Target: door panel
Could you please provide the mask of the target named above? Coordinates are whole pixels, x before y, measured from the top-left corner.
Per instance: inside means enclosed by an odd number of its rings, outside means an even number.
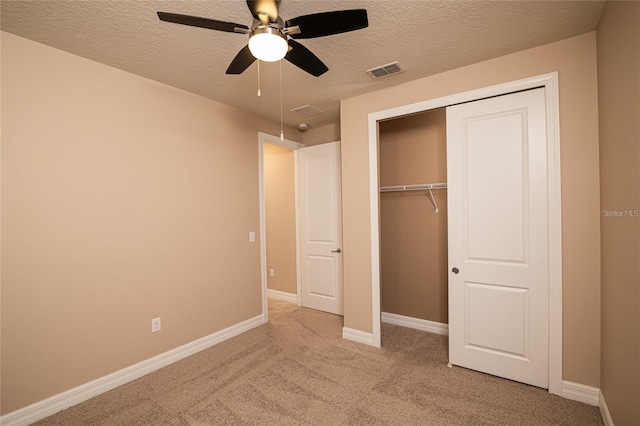
[[[449,261],[451,270],[456,267],[459,273],[449,273],[450,363],[542,387],[548,387],[548,244],[546,139],[544,89],[536,89],[455,106],[447,108]]]
[[[324,243],[333,243],[335,238],[335,228],[338,217],[334,213],[336,204],[335,197],[335,179],[327,174],[332,174],[335,167],[335,159],[331,153],[310,155],[306,150],[303,154],[305,158],[304,170],[305,174],[303,187],[307,192],[306,216],[308,221],[308,241],[319,244]]]
[[[502,354],[518,356],[526,358],[528,312],[527,290],[522,288],[491,285],[467,282],[465,286],[465,297],[467,313],[465,328],[465,346],[487,351],[492,351]],[[493,309],[496,304],[503,308],[499,310]]]
[[[467,130],[466,163],[464,181],[467,187],[468,202],[465,221],[468,226],[466,236],[467,258],[488,261],[523,261],[525,244],[523,232],[526,220],[526,172],[526,139],[520,138],[522,131],[521,124],[525,118],[526,111],[519,110],[480,116],[466,123]]]
[[[301,298],[303,306],[341,315],[343,311],[342,261],[341,249],[342,239],[341,206],[340,150],[339,141],[300,149],[297,151],[299,168],[300,232],[301,274]]]
[[[308,276],[309,280],[309,294],[318,297],[337,298],[337,292],[336,283],[333,277],[336,275],[336,262],[334,257],[325,256],[309,255],[309,272]]]

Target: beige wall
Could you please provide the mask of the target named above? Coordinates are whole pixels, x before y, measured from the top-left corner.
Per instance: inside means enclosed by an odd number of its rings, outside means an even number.
[[[366,332],[372,332],[369,197],[368,114],[374,112],[555,71],[559,72],[560,134],[561,139],[563,279],[563,379],[591,386],[600,386],[600,266],[597,86],[595,32],[479,63],[415,81],[341,101],[341,127],[343,190],[345,326]]]
[[[640,2],[616,2],[608,1],[597,30],[600,140],[601,210],[629,210],[638,212],[640,205]],[[615,425],[640,425],[640,219],[636,216],[601,216],[602,257],[602,364],[601,389]]]
[[[267,143],[264,146],[264,175],[265,197],[266,235],[267,265],[267,283],[268,289],[297,294],[296,273],[296,237],[295,204],[294,155],[292,149]],[[274,277],[270,277],[270,269],[274,269]]]
[[[448,324],[447,245],[447,203],[446,190],[432,190],[439,211],[437,214],[428,191],[390,192],[380,194],[381,244],[381,308],[384,312]],[[379,126],[380,172],[380,186],[446,182],[446,110],[439,109],[424,113],[382,122]]]
[[[311,126],[303,135],[303,142],[305,146],[311,146],[326,143],[332,142],[340,140],[340,123],[332,123],[315,128]]]
[[[279,125],[197,96],[2,32],[2,62],[2,328],[1,339],[2,410],[4,414],[98,378],[261,314],[260,243],[249,243],[248,232],[259,230],[258,163],[258,130],[277,135]],[[150,319],[161,316],[162,331],[151,334]],[[286,129],[289,138],[302,136],[294,129]]]

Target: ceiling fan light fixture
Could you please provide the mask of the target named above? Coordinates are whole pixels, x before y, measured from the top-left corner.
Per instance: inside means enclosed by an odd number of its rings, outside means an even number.
[[[288,45],[286,37],[278,29],[269,27],[257,27],[251,33],[248,45],[253,56],[262,61],[269,62],[273,62],[278,61],[285,57],[288,51]]]
[[[226,71],[227,75],[237,75],[242,73],[257,60],[275,62],[285,59],[295,66],[315,77],[319,77],[330,69],[314,54],[302,44],[298,43],[295,39],[305,39],[322,37],[354,31],[368,27],[367,11],[363,9],[340,10],[303,15],[286,21],[279,15],[279,6],[282,0],[245,0],[253,19],[251,27],[233,22],[220,21],[201,17],[164,12],[157,12],[159,20],[177,24],[245,35],[249,35],[248,43],[238,52],[229,65]]]

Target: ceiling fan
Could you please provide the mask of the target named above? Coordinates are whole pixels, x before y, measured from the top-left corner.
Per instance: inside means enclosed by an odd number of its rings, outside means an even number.
[[[328,67],[314,54],[295,40],[322,37],[362,29],[369,26],[366,9],[358,9],[334,11],[305,15],[285,21],[279,16],[278,10],[281,0],[245,0],[253,17],[251,28],[245,25],[186,15],[162,12],[157,12],[159,19],[163,21],[233,33],[249,34],[249,42],[236,56],[226,70],[226,74],[241,74],[257,59],[265,61],[277,61],[283,58],[305,71],[317,77],[328,71]]]

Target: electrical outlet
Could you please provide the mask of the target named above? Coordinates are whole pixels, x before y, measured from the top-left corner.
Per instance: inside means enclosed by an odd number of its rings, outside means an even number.
[[[275,277],[275,269],[271,268],[273,269],[270,269],[270,277]]]
[[[250,233],[249,231],[249,242],[255,242],[255,232],[251,231]]]
[[[157,332],[161,330],[161,319],[162,318],[158,317],[151,320],[152,330],[150,331],[154,332]]]

